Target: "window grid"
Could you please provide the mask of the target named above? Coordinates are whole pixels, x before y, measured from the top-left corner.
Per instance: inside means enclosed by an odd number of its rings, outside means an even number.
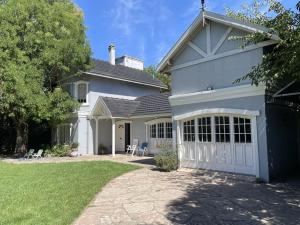
[[[216,116],[215,119],[215,134],[216,142],[221,143],[229,143],[230,141],[230,121],[229,116]]]
[[[251,127],[251,119],[244,118],[238,117],[234,117],[234,135],[235,143],[250,143],[252,142]]]
[[[164,138],[164,123],[158,123],[158,138]]]
[[[81,84],[78,84],[78,96],[77,98],[79,103],[85,103],[87,102],[86,98],[87,92],[87,84],[83,83],[79,83]]]
[[[199,142],[211,142],[212,140],[212,135],[211,122],[211,118],[209,117],[205,117],[201,118],[198,118],[198,136]]]
[[[183,127],[184,125],[184,141],[193,142],[195,141],[195,120],[192,120],[184,122]]]
[[[166,125],[166,138],[171,139],[172,139],[172,123],[171,122],[167,122]]]
[[[154,125],[150,125],[150,134],[151,138],[156,138],[156,124],[152,124]]]

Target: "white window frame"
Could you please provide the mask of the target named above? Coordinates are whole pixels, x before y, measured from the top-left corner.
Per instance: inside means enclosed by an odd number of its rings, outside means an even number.
[[[172,119],[170,118],[164,118],[160,119],[156,119],[151,121],[149,121],[144,124],[149,127],[149,138],[152,139],[159,139],[163,140],[164,139],[169,140],[173,139],[173,132],[172,134],[172,138],[167,138],[167,131],[166,127],[167,123],[169,123],[173,124]],[[160,124],[163,124],[164,129],[163,130],[163,137],[159,137],[158,131],[159,131],[158,125]],[[156,136],[155,138],[150,135],[152,135],[152,131],[151,130],[153,125],[156,125]]]
[[[182,123],[182,138],[183,142],[196,142],[197,140],[198,133],[197,130],[197,125],[196,127],[197,122],[197,118],[189,118],[191,119],[184,120]],[[190,121],[194,121],[194,133],[190,132],[188,132],[185,134],[190,135],[194,135],[194,139],[193,141],[193,136],[191,136],[191,140],[190,141],[188,137],[187,140],[189,141],[186,141],[184,137],[185,133],[184,129],[184,123],[188,122],[192,122]],[[190,127],[192,127],[192,125],[187,125]]]
[[[87,81],[78,81],[76,82],[75,83],[75,91],[74,96],[77,101],[78,99],[78,86],[82,84],[85,84],[86,86],[86,103],[80,103],[84,106],[88,106],[89,104],[89,82]]]

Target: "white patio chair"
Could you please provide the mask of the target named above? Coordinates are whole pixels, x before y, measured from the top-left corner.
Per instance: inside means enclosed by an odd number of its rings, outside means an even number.
[[[33,154],[32,158],[33,157],[35,159],[41,159],[42,157],[43,151],[41,148],[37,153]]]
[[[31,156],[32,158],[35,150],[34,149],[30,149],[27,153],[26,152],[23,158],[25,159],[29,159]]]
[[[131,154],[133,156],[138,146],[138,139],[133,139],[133,144],[128,146],[127,149],[127,154]]]

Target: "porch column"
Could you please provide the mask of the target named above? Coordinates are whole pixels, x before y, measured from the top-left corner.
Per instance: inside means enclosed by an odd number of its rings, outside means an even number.
[[[115,156],[115,120],[116,119],[112,118],[112,156]]]
[[[96,130],[95,145],[95,153],[99,154],[98,153],[99,139],[99,134],[98,136],[99,132],[99,118],[97,118],[95,119],[96,125]]]
[[[146,141],[148,144],[148,124],[145,124],[146,134]]]

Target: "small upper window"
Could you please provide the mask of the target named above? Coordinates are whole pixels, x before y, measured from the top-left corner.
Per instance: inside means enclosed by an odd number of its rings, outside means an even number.
[[[85,83],[79,83],[77,89],[78,89],[77,92],[78,92],[77,94],[77,98],[78,102],[83,103],[87,103],[87,84]]]

